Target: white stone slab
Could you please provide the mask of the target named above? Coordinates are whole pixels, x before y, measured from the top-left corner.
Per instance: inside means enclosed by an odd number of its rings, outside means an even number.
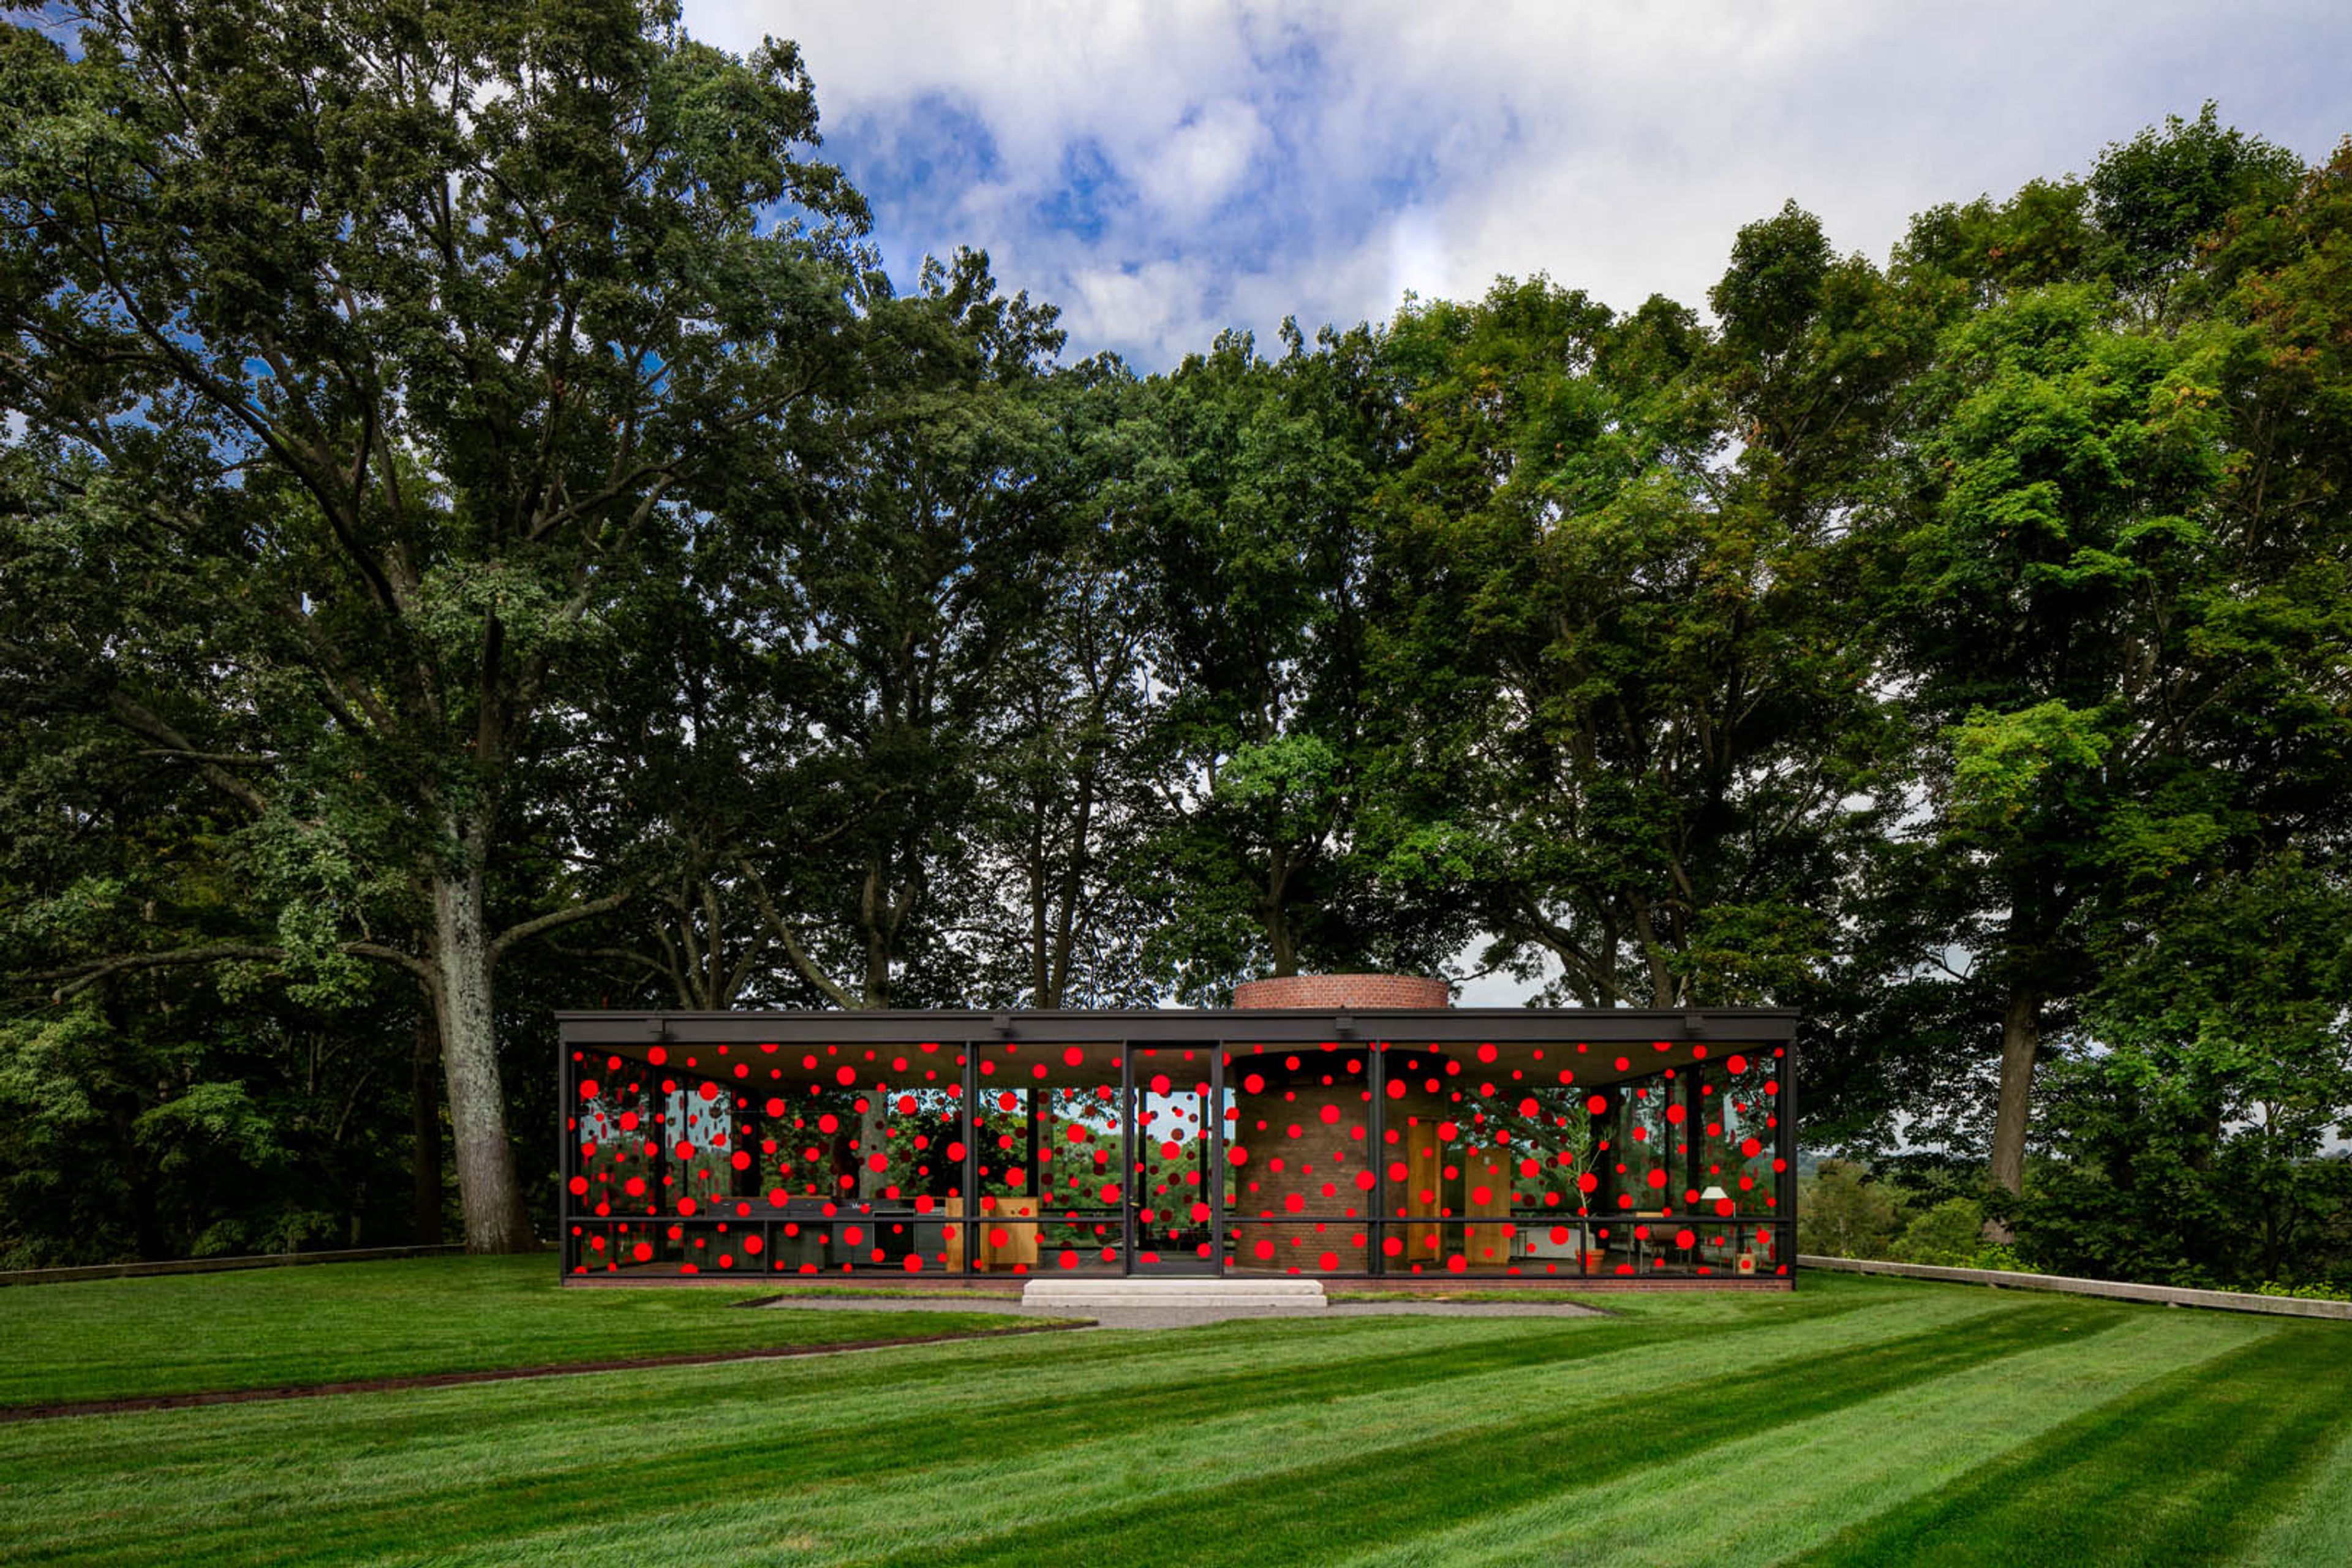
[[[1276,1308],[1297,1310],[1320,1310],[1327,1303],[1320,1280],[1229,1279],[1182,1277],[1078,1279],[1032,1279],[1024,1286],[1024,1304],[1059,1308],[1083,1305],[1142,1309],[1180,1306]]]

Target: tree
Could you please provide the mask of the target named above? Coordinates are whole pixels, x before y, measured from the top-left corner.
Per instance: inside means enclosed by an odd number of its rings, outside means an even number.
[[[1968,984],[1990,990],[2002,1041],[1990,1140],[1990,1180],[2013,1194],[2022,1189],[2035,1060],[2084,984],[2092,933],[2129,890],[2194,872],[2262,836],[2259,797],[2308,777],[2314,729],[2313,594],[2307,543],[2284,541],[2257,492],[2246,442],[2261,429],[2240,419],[2248,342],[2234,325],[2138,308],[2170,273],[2178,235],[2131,217],[2148,192],[2124,166],[2239,144],[2175,122],[2164,137],[2110,151],[2090,180],[2096,228],[2081,264],[2099,276],[2004,292],[1951,321],[1912,404],[1913,493],[1884,515],[1895,673],[1927,743],[1921,757],[1938,872],[1926,896],[1944,911],[1929,950],[1969,953]],[[2267,783],[2244,766],[2247,726],[2301,760]],[[2260,203],[2277,193],[2266,175],[2231,185]],[[2275,171],[2277,158],[2238,148],[2239,166]],[[1911,246],[1911,259],[1967,253],[1939,243]],[[2077,214],[2059,211],[2072,249]]]
[[[33,525],[61,540],[84,586],[68,616],[12,632],[11,663],[37,670],[54,702],[83,702],[207,784],[245,823],[249,852],[318,869],[266,880],[278,905],[268,937],[104,960],[146,965],[235,958],[378,959],[407,969],[437,1019],[468,1246],[491,1251],[528,1245],[496,1058],[492,971],[514,944],[614,905],[629,891],[565,866],[493,909],[506,833],[523,809],[517,768],[596,678],[609,609],[665,558],[676,520],[716,473],[766,446],[823,377],[845,313],[841,265],[864,208],[833,170],[801,156],[814,137],[815,106],[795,51],[771,41],[744,61],[685,38],[667,3],[349,0],[326,6],[94,3],[68,13],[83,26],[77,57],[24,26],[0,37],[0,91],[16,105],[0,144],[1,397],[42,456]]]
[[[1312,349],[1293,323],[1285,323],[1283,355],[1265,360],[1245,334],[1228,333],[1156,386],[1161,447],[1139,482],[1153,510],[1147,527],[1150,680],[1164,695],[1152,726],[1150,765],[1161,779],[1161,831],[1154,852],[1166,873],[1152,897],[1172,911],[1150,942],[1154,969],[1181,995],[1207,998],[1253,973],[1296,973],[1303,963],[1345,965],[1380,953],[1394,963],[1430,963],[1442,949],[1412,909],[1375,904],[1355,838],[1363,795],[1365,595],[1373,488],[1394,447],[1394,401],[1375,333],[1322,331]]]
[[[1505,280],[1476,306],[1434,304],[1400,318],[1391,350],[1409,387],[1410,458],[1388,491],[1376,642],[1382,689],[1395,697],[1386,796],[1398,806],[1383,865],[1402,887],[1462,882],[1505,959],[1557,963],[1559,991],[1598,1006],[1633,997],[1652,1007],[1793,997],[1827,973],[1847,868],[1883,810],[1885,737],[1868,687],[1873,645],[1832,608],[1846,567],[1834,502],[1872,437],[1857,406],[1884,396],[1871,380],[1823,367],[1870,361],[1880,338],[1868,269],[1833,268],[1811,219],[1787,215],[1749,231],[1718,304],[1731,322],[1722,344],[1663,300],[1622,321],[1580,294]]]
[[[961,971],[991,922],[978,872],[984,758],[1009,722],[1024,638],[1046,613],[1068,530],[1068,481],[1042,407],[1042,380],[1061,342],[1053,309],[997,293],[985,254],[962,251],[949,264],[929,263],[914,293],[868,298],[856,336],[859,378],[820,409],[826,456],[820,462],[747,468],[730,504],[751,544],[750,567],[728,586],[748,679],[791,721],[778,735],[791,750],[767,752],[735,868],[754,892],[764,924],[807,986],[838,1007],[872,1007],[969,999]]]

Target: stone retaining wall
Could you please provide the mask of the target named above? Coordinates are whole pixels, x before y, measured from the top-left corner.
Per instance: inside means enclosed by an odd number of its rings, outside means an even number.
[[[2178,1306],[2292,1316],[2352,1321],[2352,1302],[2266,1296],[2252,1293],[2191,1289],[2016,1272],[1803,1255],[1797,1259],[1801,1268],[2051,1291],[2163,1303]]]

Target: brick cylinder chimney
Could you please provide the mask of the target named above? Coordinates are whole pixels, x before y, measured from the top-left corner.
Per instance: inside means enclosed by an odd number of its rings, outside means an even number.
[[[1391,1082],[1387,1102],[1395,1148],[1377,1149],[1370,1141],[1370,1047],[1334,1042],[1319,1047],[1234,1046],[1225,1073],[1234,1101],[1228,1126],[1229,1147],[1243,1157],[1230,1172],[1227,1212],[1234,1245],[1234,1267],[1249,1271],[1355,1274],[1368,1271],[1371,1229],[1366,1222],[1388,1206],[1423,1212],[1400,1184],[1383,1180],[1388,1167],[1412,1152],[1408,1131],[1437,1125],[1444,1103],[1403,1081]],[[1236,1008],[1340,1013],[1444,1009],[1450,1005],[1450,989],[1443,979],[1390,974],[1312,974],[1259,979],[1235,987]],[[1398,1226],[1392,1235],[1418,1237],[1422,1230]]]
[[[1238,1009],[1343,1010],[1443,1009],[1450,1005],[1450,988],[1444,980],[1426,977],[1373,973],[1307,974],[1256,979],[1237,984],[1233,1004]]]

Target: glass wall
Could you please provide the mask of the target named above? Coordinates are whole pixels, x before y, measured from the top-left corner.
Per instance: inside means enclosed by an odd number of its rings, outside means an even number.
[[[1793,1260],[1782,1047],[1345,1041],[1315,1047],[1056,1045],[1005,1040],[884,1046],[659,1045],[622,1052],[567,1052],[564,1263],[572,1273],[934,1274],[965,1278],[1129,1272],[1624,1279],[1786,1277]]]

